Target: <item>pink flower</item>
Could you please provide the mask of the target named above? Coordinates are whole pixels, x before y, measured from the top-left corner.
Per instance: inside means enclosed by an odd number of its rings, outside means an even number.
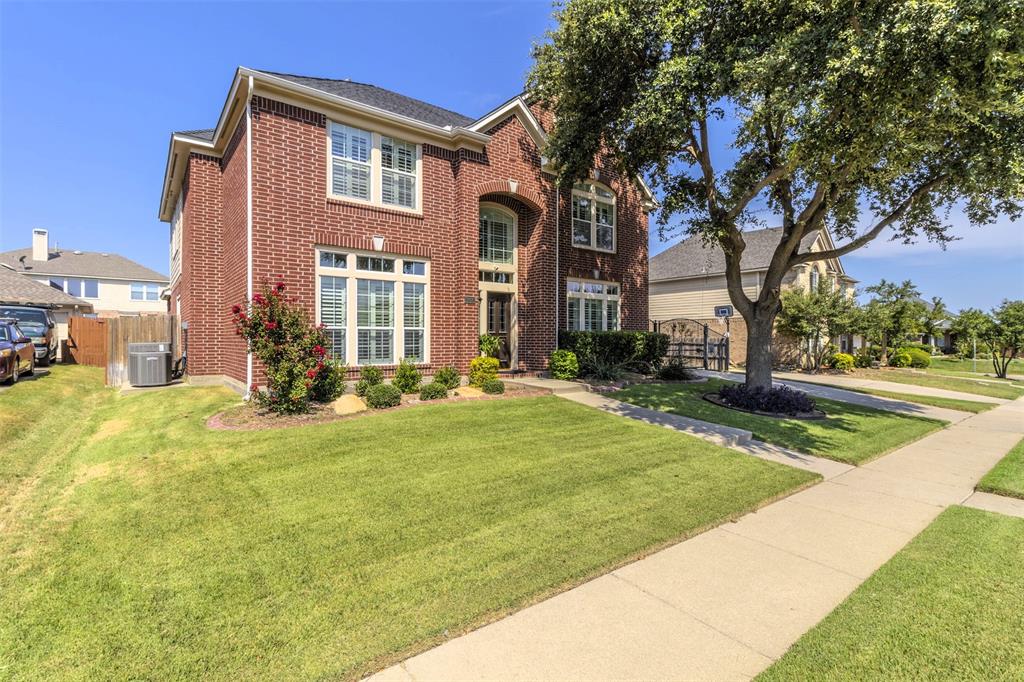
[[[237,305],[233,305],[231,309],[233,314],[234,314],[238,315],[241,311],[241,307],[240,306],[236,304]]]
[[[249,388],[250,388],[250,391],[254,392],[258,390],[258,386],[256,383],[252,383]]]
[[[316,377],[317,371],[316,369],[309,369],[311,370],[307,370],[306,375],[309,379],[312,379]]]
[[[252,299],[254,303],[261,305],[266,305],[267,301],[265,297],[260,294],[255,294]]]
[[[278,326],[276,322],[270,321],[269,321],[265,323],[265,327],[268,331],[277,329]]]
[[[278,293],[282,292],[285,290],[286,286],[284,282],[282,281],[278,281],[275,288]]]
[[[326,352],[324,348],[318,344],[313,348],[313,352],[316,356],[320,357],[324,356]]]

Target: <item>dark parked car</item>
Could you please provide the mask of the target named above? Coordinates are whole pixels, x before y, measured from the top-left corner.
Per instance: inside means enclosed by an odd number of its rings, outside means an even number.
[[[16,383],[21,375],[31,375],[35,368],[35,354],[31,341],[18,326],[14,320],[0,318],[0,381],[7,383]]]
[[[58,343],[54,320],[48,310],[26,306],[9,306],[0,306],[0,319],[6,318],[15,320],[18,327],[30,337],[34,346],[36,363],[41,366],[47,366],[51,363],[56,362]]]

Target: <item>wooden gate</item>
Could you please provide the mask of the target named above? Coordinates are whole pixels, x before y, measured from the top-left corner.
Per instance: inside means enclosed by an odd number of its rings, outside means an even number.
[[[79,316],[71,316],[68,323],[68,338],[66,344],[66,352],[63,356],[63,361],[78,364],[101,367],[107,367],[107,324],[108,320],[87,318]]]
[[[677,318],[672,320],[662,321],[652,321],[651,326],[653,331],[664,333],[669,337],[667,359],[680,362],[686,366],[723,372],[728,370],[730,362],[728,337],[710,329],[708,325],[688,318]]]

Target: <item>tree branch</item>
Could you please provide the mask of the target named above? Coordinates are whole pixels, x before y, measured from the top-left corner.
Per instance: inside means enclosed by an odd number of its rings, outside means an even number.
[[[882,231],[901,218],[910,208],[916,200],[930,192],[933,188],[946,179],[943,173],[920,185],[892,212],[867,232],[845,245],[829,250],[792,256],[787,267],[791,267],[808,262],[838,258],[862,247],[876,238]]]
[[[708,147],[708,133],[705,107],[705,116],[699,120],[700,142],[693,138],[692,143],[700,150],[700,161],[705,183],[705,193],[710,216],[714,219],[720,214],[717,198],[717,192],[713,168]]]
[[[725,219],[732,220],[736,218],[749,203],[763,190],[767,187],[785,176],[790,171],[789,167],[784,165],[775,168],[756,183],[734,205],[725,215]]]

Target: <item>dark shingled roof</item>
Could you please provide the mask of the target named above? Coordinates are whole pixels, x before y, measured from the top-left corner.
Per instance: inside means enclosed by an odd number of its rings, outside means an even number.
[[[120,255],[95,252],[75,252],[63,249],[58,252],[50,249],[48,261],[36,261],[32,259],[32,248],[25,248],[16,250],[0,253],[0,263],[10,265],[15,271],[43,275],[61,275],[75,277],[88,277],[109,278],[164,283],[169,281],[168,277]],[[24,265],[18,260],[25,255]]]
[[[214,136],[215,130],[213,129],[199,129],[197,130],[191,130],[177,131],[173,134],[192,137],[202,139],[208,141],[212,141]]]
[[[0,304],[48,306],[79,306],[86,309],[92,309],[92,304],[72,296],[52,287],[36,282],[26,275],[16,273],[0,265]]]
[[[300,76],[269,71],[260,71],[268,75],[277,77],[333,95],[338,96],[439,127],[463,127],[472,123],[474,119],[431,104],[372,85],[352,81]]]
[[[650,281],[676,279],[701,275],[706,271],[710,275],[725,273],[725,260],[724,253],[718,245],[705,246],[699,236],[690,238],[666,250],[650,259],[649,277]],[[746,232],[742,233],[746,244],[741,263],[743,271],[766,270],[775,250],[781,240],[782,228],[778,227]],[[802,241],[797,253],[806,253],[817,238],[817,231],[807,236]]]

